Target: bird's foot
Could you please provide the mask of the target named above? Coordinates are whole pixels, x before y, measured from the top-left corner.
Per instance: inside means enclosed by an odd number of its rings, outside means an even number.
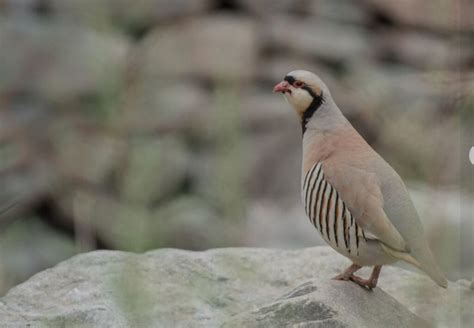
[[[361,268],[362,267],[356,264],[352,264],[351,266],[347,268],[344,272],[332,278],[334,280],[347,281],[351,279],[352,274]]]
[[[363,288],[367,288],[365,289],[371,290],[376,287],[377,283],[377,280],[372,278],[366,279],[361,278],[355,275],[351,275],[349,279],[350,280],[355,283],[362,287]]]
[[[375,266],[369,279],[364,279],[354,275],[354,272],[361,268],[359,265],[353,264],[347,269],[342,273],[332,278],[334,280],[351,281],[366,289],[371,290],[376,287],[380,273],[381,269],[380,265]]]

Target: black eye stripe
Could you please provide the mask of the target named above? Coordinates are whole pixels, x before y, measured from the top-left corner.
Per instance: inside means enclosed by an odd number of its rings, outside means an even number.
[[[289,76],[285,76],[284,80],[288,82],[290,85],[294,85],[292,84],[297,80],[293,77],[288,75]]]
[[[307,85],[302,81],[298,80],[297,80],[292,76],[287,76],[283,79],[286,81],[291,85],[295,87],[300,88]]]

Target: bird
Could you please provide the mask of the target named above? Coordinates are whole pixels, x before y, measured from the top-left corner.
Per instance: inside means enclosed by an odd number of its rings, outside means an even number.
[[[419,216],[402,179],[392,167],[370,146],[345,117],[333,99],[327,85],[315,74],[305,70],[294,70],[286,75],[282,81],[275,85],[272,92],[281,93],[297,114],[301,123],[303,156],[302,161],[301,194],[305,212],[312,224],[319,232],[324,240],[336,251],[349,259],[353,264],[332,279],[353,282],[364,288],[371,290],[376,287],[383,266],[392,264],[399,261],[405,261],[424,272],[441,287],[447,288],[448,282],[436,262],[427,242]],[[373,267],[370,277],[365,279],[354,273],[363,267]]]

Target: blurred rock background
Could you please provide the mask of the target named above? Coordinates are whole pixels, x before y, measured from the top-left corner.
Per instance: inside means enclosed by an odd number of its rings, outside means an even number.
[[[451,279],[474,276],[473,242],[474,234],[474,174],[467,154],[474,141],[474,2],[467,0],[400,0],[317,0],[313,1],[267,0],[0,0],[0,294],[41,270],[79,252],[100,248],[141,251],[162,247],[176,247],[196,250],[227,246],[257,246],[295,248],[323,243],[305,217],[299,200],[301,131],[296,118],[281,96],[270,93],[273,85],[289,71],[301,67],[318,73],[331,88],[335,100],[354,125],[407,181],[437,258]]]

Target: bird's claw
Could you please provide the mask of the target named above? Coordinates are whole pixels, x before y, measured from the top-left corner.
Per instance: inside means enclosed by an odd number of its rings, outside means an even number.
[[[372,279],[363,279],[357,276],[353,275],[351,275],[350,280],[355,283],[357,284],[361,287],[366,289],[371,290],[376,287],[376,283],[378,283]]]
[[[332,280],[345,281],[351,281],[355,283],[361,287],[365,289],[371,290],[376,287],[376,282],[372,279],[363,279],[353,274],[348,275],[343,273],[332,278]]]

